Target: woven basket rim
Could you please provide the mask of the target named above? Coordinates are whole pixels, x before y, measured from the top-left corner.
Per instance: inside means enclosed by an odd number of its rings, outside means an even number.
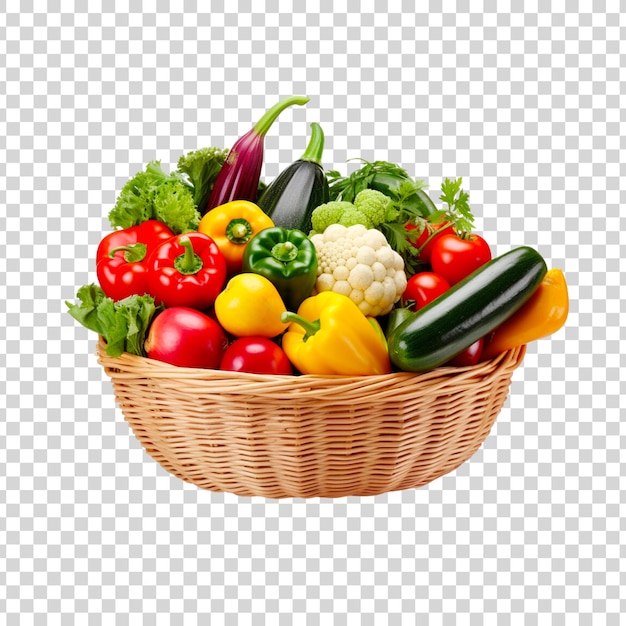
[[[526,352],[527,345],[515,347],[492,358],[470,366],[441,366],[425,372],[415,372],[397,371],[387,374],[360,376],[356,375],[350,376],[315,374],[282,375],[276,374],[260,374],[205,368],[183,367],[125,352],[118,357],[112,357],[106,354],[106,343],[100,335],[96,348],[97,359],[103,365],[115,366],[115,362],[138,371],[144,368],[146,377],[153,378],[169,378],[193,380],[213,380],[220,379],[240,382],[261,383],[296,380],[313,385],[354,384],[362,383],[373,384],[403,382],[409,379],[418,382],[432,381],[433,379],[453,377],[461,381],[465,376],[471,377],[492,375],[502,368],[515,369],[521,364]]]

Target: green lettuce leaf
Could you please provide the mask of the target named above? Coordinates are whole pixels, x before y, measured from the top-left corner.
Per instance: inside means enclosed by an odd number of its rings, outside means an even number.
[[[112,357],[117,357],[125,352],[141,356],[146,356],[144,345],[149,327],[155,315],[162,311],[162,306],[156,307],[153,297],[147,294],[130,296],[122,300],[115,302],[106,296],[103,291],[98,285],[92,284],[80,287],[76,295],[81,304],[66,302],[69,314],[83,326],[103,337],[106,343],[106,354]]]

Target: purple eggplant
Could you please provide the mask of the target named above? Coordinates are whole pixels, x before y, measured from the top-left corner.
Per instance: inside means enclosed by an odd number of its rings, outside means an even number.
[[[280,101],[266,112],[250,131],[236,141],[230,150],[225,162],[217,177],[207,205],[203,213],[228,202],[239,199],[248,200],[254,202],[257,196],[264,153],[264,138],[273,123],[282,111],[293,105],[305,105],[310,99],[305,96],[291,96]]]

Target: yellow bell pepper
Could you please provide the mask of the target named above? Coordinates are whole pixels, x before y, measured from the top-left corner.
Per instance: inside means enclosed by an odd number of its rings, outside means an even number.
[[[261,275],[252,273],[241,273],[231,278],[224,289],[217,297],[214,304],[215,314],[221,326],[229,333],[237,337],[256,336],[271,338],[279,336],[289,325],[281,320],[281,315],[287,310],[277,289],[268,279]]]
[[[235,200],[216,207],[207,212],[201,220],[198,226],[198,231],[212,238],[226,259],[228,274],[233,275],[241,271],[243,255],[248,242],[261,230],[275,226],[272,220],[258,205],[246,200]]]
[[[351,299],[344,295],[327,291],[305,299],[299,307],[297,313],[287,312],[282,315],[282,320],[291,324],[282,338],[283,349],[294,366],[303,374],[338,375],[366,375],[385,374],[391,371],[389,356],[383,340],[374,326]]]
[[[561,270],[556,268],[548,271],[539,285],[528,301],[508,319],[494,330],[487,339],[483,351],[482,360],[490,359],[505,351],[542,338],[554,333],[564,325],[569,311],[569,302],[567,285],[565,277]]]

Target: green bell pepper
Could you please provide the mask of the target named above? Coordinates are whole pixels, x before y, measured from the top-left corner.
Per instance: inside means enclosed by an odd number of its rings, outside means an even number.
[[[311,296],[317,277],[317,256],[315,246],[303,231],[278,227],[270,227],[259,231],[248,243],[243,254],[242,270],[262,275],[274,284],[288,310],[296,311],[303,300]]]

